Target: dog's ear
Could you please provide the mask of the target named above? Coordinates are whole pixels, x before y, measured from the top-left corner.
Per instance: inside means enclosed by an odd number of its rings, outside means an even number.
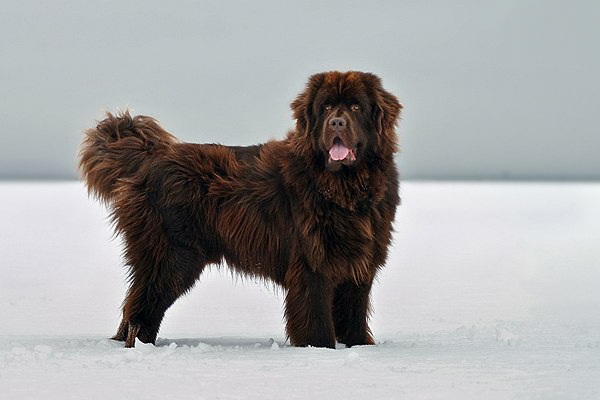
[[[381,133],[388,131],[395,131],[396,123],[397,125],[403,107],[395,96],[380,87],[377,93],[377,99],[376,101],[377,105],[376,109],[379,115],[378,116]]]
[[[312,127],[313,117],[313,110],[312,110],[314,99],[318,90],[322,84],[324,79],[324,74],[320,73],[311,76],[303,92],[300,93],[291,104],[291,108],[293,113],[293,117],[296,121],[297,133],[306,136]]]
[[[380,78],[373,74],[367,74],[367,80],[370,87],[371,87],[374,99],[373,111],[372,115],[374,124],[377,128],[378,138],[378,142],[387,144],[385,146],[390,146],[393,152],[397,151],[397,141],[395,129],[399,119],[403,106],[394,95],[383,89]]]

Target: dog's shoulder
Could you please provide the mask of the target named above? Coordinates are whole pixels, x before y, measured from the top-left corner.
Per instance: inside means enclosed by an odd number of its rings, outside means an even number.
[[[234,155],[237,162],[248,165],[254,165],[260,154],[263,144],[257,144],[259,145],[243,146],[224,146],[228,149],[232,151]]]

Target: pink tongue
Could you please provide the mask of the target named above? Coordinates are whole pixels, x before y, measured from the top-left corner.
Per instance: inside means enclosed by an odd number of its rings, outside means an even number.
[[[336,142],[331,148],[329,152],[330,156],[333,160],[337,161],[345,159],[349,152],[349,149],[342,144],[341,142]]]

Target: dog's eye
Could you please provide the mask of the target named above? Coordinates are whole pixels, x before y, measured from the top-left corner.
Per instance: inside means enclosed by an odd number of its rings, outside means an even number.
[[[355,112],[360,110],[360,106],[358,104],[354,104],[352,105],[351,106],[351,110]]]
[[[324,110],[326,111],[330,111],[332,108],[332,106],[328,104],[324,106]]]

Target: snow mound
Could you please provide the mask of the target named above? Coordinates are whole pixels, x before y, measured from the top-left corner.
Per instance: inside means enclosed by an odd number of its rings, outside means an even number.
[[[373,291],[374,316],[371,325],[378,345],[347,348],[341,343],[332,349],[290,347],[284,336],[281,292],[263,284],[229,276],[224,268],[205,272],[196,288],[168,311],[155,347],[138,341],[134,350],[109,339],[120,322],[119,308],[126,288],[118,240],[112,240],[105,209],[88,198],[80,183],[0,183],[0,314],[0,398],[5,399],[161,399],[235,398],[252,399],[286,398],[361,399],[398,398],[425,399],[495,399],[522,398],[600,399],[600,277],[598,243],[600,232],[600,184],[528,184],[408,183],[401,184],[403,203],[398,212],[394,240],[386,268],[381,271]]]

